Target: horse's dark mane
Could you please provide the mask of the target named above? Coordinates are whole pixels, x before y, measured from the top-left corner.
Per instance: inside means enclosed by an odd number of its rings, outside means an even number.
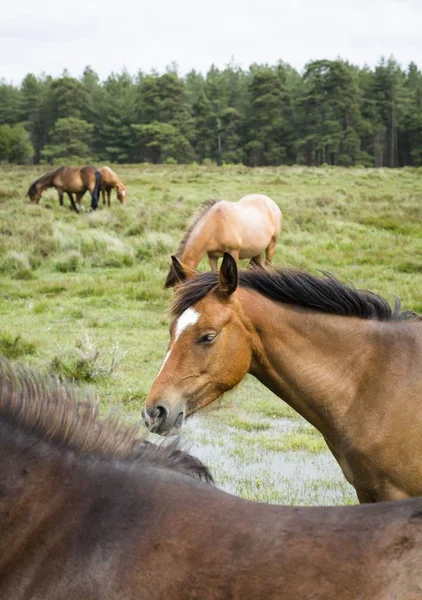
[[[110,414],[104,418],[100,417],[98,403],[93,396],[80,391],[56,378],[50,378],[37,374],[26,368],[13,366],[4,358],[0,356],[0,420],[6,420],[24,432],[28,432],[57,447],[72,451],[78,455],[94,455],[112,460],[134,461],[145,466],[153,466],[175,470],[211,483],[212,477],[208,469],[196,458],[178,449],[177,441],[167,445],[150,443],[141,437],[138,425],[127,426],[117,415]]]
[[[186,230],[182,240],[181,241],[175,254],[179,258],[182,256],[183,252],[193,230],[199,222],[204,216],[219,200],[211,199],[203,203],[199,211],[197,212],[192,221]],[[169,287],[177,282],[177,278],[173,266],[171,266],[165,283],[165,287]]]
[[[63,169],[63,166],[60,166],[56,168],[52,170],[51,170],[33,182],[30,186],[27,195],[31,195],[37,192],[37,184],[41,184],[47,179],[56,173],[61,169]]]
[[[239,283],[240,287],[252,290],[264,295],[272,300],[326,313],[337,315],[358,317],[364,319],[372,319],[382,321],[400,321],[408,319],[422,319],[415,312],[408,310],[401,312],[401,302],[396,297],[393,309],[386,299],[375,293],[354,288],[351,284],[346,284],[341,282],[329,273],[324,273],[324,277],[318,277],[307,272],[289,268],[282,268],[271,270],[260,267],[252,267],[245,270],[239,271]],[[175,317],[180,316],[186,309],[195,304],[212,291],[218,285],[218,272],[212,271],[199,274],[189,279],[177,286],[170,313]]]

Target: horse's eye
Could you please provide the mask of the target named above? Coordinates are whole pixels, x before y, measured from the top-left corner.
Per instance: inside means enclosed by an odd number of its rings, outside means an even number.
[[[211,333],[203,335],[199,340],[199,343],[204,344],[209,344],[213,342],[217,335],[216,333]]]

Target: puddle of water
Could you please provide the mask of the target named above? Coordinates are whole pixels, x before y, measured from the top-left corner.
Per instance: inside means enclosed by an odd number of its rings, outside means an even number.
[[[248,432],[238,430],[208,416],[203,417],[199,415],[187,421],[184,427],[182,445],[206,464],[212,472],[218,487],[226,491],[247,498],[260,501],[284,504],[307,505],[335,505],[348,504],[357,502],[354,490],[346,481],[336,461],[329,452],[311,453],[303,451],[273,452],[259,447],[259,438],[282,436],[298,429],[311,426],[302,422],[289,419],[268,420],[272,427],[266,431]]]

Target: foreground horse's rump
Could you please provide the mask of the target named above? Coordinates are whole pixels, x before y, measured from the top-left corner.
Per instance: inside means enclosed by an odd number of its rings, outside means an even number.
[[[194,598],[205,600],[293,600],[309,598],[324,600],[415,600],[422,597],[422,499],[365,506],[329,508],[301,508],[274,506],[248,502],[209,486],[210,474],[198,460],[172,447],[158,447],[138,439],[136,427],[129,429],[113,417],[101,422],[93,405],[59,383],[43,381],[26,372],[17,372],[4,361],[0,361],[0,597],[9,600],[183,600]]]
[[[211,269],[216,270],[218,265],[218,258],[222,256],[224,252],[228,252],[237,260],[244,258],[252,258],[258,261],[262,261],[264,252],[266,260],[271,262],[275,251],[275,246],[282,227],[282,214],[276,203],[270,198],[262,194],[251,194],[242,198],[237,202],[218,201],[212,200],[204,204],[202,208],[189,228],[180,244],[176,254],[185,265],[193,269],[199,264],[203,256],[207,255],[210,263]],[[172,265],[166,278],[165,287],[170,287],[176,285],[177,277]]]
[[[38,203],[44,190],[51,187],[55,187],[59,195],[59,199],[60,205],[63,205],[63,194],[66,193],[75,212],[80,212],[75,202],[72,194],[76,194],[76,201],[80,207],[82,198],[86,191],[89,190],[91,194],[91,207],[94,211],[98,206],[101,178],[101,174],[95,167],[89,166],[78,168],[62,166],[48,173],[32,183],[27,193],[32,203]]]

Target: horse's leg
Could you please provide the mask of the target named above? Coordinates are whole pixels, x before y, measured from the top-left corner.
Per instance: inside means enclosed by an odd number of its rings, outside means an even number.
[[[79,210],[76,205],[73,196],[73,194],[69,192],[66,192],[69,198],[71,205],[73,209],[76,213],[79,213]]]
[[[106,201],[106,193],[104,189],[102,190],[101,191],[102,199],[102,203],[105,207]]]
[[[249,264],[252,265],[260,267],[263,267],[265,263],[264,260],[263,254],[261,253],[257,255],[253,257],[252,257]]]
[[[270,242],[270,243],[266,249],[265,248],[265,253],[267,262],[271,263],[275,252],[276,243],[277,241],[277,237],[273,237]]]
[[[57,189],[57,190],[59,197],[59,202],[60,206],[63,206],[63,190],[59,189]]]
[[[111,205],[111,188],[107,190],[107,204],[109,208]]]
[[[210,264],[211,270],[216,271],[218,270],[218,259],[216,256],[209,254],[208,255],[209,262]]]
[[[82,200],[82,199],[84,195],[86,190],[85,190],[81,192],[78,192],[76,195],[76,199],[80,209],[81,208]]]

